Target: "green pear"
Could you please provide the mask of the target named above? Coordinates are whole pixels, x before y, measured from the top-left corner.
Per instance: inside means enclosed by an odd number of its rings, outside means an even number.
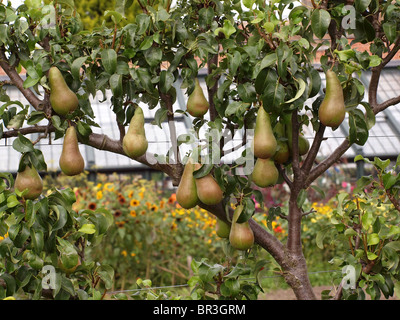
[[[23,197],[27,199],[33,200],[39,197],[43,190],[43,183],[42,179],[36,169],[32,166],[26,165],[24,171],[18,172],[15,181],[14,188],[20,192],[22,192],[26,189],[28,189],[26,194]]]
[[[262,188],[272,186],[276,184],[278,180],[279,176],[279,172],[275,165],[274,161],[271,159],[266,159],[258,158],[256,161],[252,174],[251,173],[252,180],[257,186]]]
[[[262,106],[258,108],[254,133],[253,148],[254,146],[254,156],[257,158],[261,158],[265,159],[270,158],[275,154],[277,147],[277,141],[272,130],[270,118],[269,114],[265,111]]]
[[[221,202],[223,198],[223,191],[210,173],[205,176],[200,178],[195,179],[196,183],[197,193],[199,200],[203,203],[207,205],[213,205],[217,204]],[[201,164],[197,163],[195,165],[195,170],[201,169]]]
[[[299,155],[301,156],[307,154],[310,148],[310,144],[308,140],[303,135],[299,135],[298,139],[299,151]]]
[[[48,76],[49,77],[50,95],[50,102],[54,111],[58,114],[64,116],[73,111],[77,108],[79,103],[78,99],[76,95],[68,86],[60,71],[57,67],[54,66],[50,68]]]
[[[186,164],[179,184],[176,193],[176,199],[179,205],[185,209],[189,209],[194,207],[198,204],[198,200],[196,184],[195,178],[193,177],[194,165],[192,158],[189,158]]]
[[[217,217],[216,220],[216,233],[218,237],[223,238],[229,238],[230,231],[230,227],[231,228],[229,224],[222,220]]]
[[[319,108],[318,113],[319,118],[320,122],[326,126],[334,128],[338,127],[343,121],[345,117],[345,112],[346,112],[342,87],[340,82],[335,72],[329,69],[326,73],[326,91],[325,96]]]
[[[277,142],[277,150],[274,156],[273,155],[273,159],[276,163],[283,164],[284,164],[288,162],[290,157],[290,152],[289,147],[287,141],[279,140]]]
[[[290,156],[290,152],[289,147],[286,136],[285,135],[285,126],[282,122],[278,122],[274,128],[274,132],[277,137],[278,137],[277,142],[277,148],[275,154],[274,153],[273,159],[276,163],[283,164],[287,163],[289,160]]]
[[[83,172],[85,164],[84,160],[80,152],[78,144],[78,140],[76,130],[74,126],[70,126],[66,131],[64,138],[62,152],[59,161],[59,165],[63,173],[69,176],[77,175]]]
[[[134,114],[130,122],[128,130],[126,134],[123,139],[123,149],[126,154],[131,158],[136,158],[141,156],[146,153],[148,146],[148,142],[146,138],[144,126],[145,120],[143,111],[141,107],[137,106]]]
[[[194,117],[203,117],[207,112],[209,108],[209,103],[205,97],[204,93],[201,87],[198,79],[196,77],[195,82],[195,87],[193,91],[189,96],[187,102],[187,110],[190,115]]]
[[[249,225],[248,221],[242,223],[238,223],[237,221],[244,208],[243,204],[239,204],[235,209],[233,216],[232,221],[229,237],[229,240],[232,247],[238,250],[247,250],[251,248],[254,243],[254,234],[252,230]]]

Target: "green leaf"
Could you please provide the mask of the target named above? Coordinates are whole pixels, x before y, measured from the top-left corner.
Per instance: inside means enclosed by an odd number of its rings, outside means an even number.
[[[357,11],[361,13],[365,11],[368,7],[371,2],[371,0],[355,0],[355,7]]]
[[[226,280],[222,283],[222,284],[220,288],[221,294],[226,297],[236,297],[240,292],[240,284],[239,280],[231,278]]]
[[[76,59],[75,59],[71,66],[71,73],[74,79],[79,79],[80,77],[80,71],[82,67],[82,66],[86,61],[88,57],[86,56],[82,56],[84,57],[80,57]]]
[[[388,39],[388,41],[392,43],[396,40],[397,36],[397,26],[396,22],[384,22],[382,26],[387,39]]]
[[[275,52],[274,52],[266,55],[261,61],[260,66],[260,70],[267,68],[275,64],[277,60],[277,56]]]
[[[367,256],[368,260],[372,261],[373,260],[374,260],[379,257],[374,253],[372,252],[367,252]]]
[[[262,96],[263,106],[266,110],[268,112],[277,108],[281,105],[280,104],[284,102],[285,92],[285,88],[277,79],[277,81],[273,83],[269,83]]]
[[[117,55],[114,49],[105,49],[101,52],[101,56],[102,64],[106,72],[111,75],[115,73],[117,65]]]
[[[368,231],[368,230],[373,223],[375,219],[372,212],[366,210],[362,216],[362,226],[364,230]]]
[[[199,169],[194,171],[193,173],[193,177],[197,179],[201,178],[205,176],[210,173],[213,167],[213,164],[211,163],[204,163]]]
[[[328,235],[328,231],[333,228],[332,226],[328,226],[318,231],[316,235],[316,244],[319,249],[324,249],[323,241],[326,236]]]
[[[220,31],[221,32],[224,34],[226,39],[228,39],[232,34],[236,32],[236,30],[235,28],[230,21],[226,19],[225,21],[224,19],[224,24],[222,28],[216,28],[214,32],[215,35],[218,35]]]
[[[111,17],[112,21],[116,24],[119,24],[124,18],[124,16],[119,12],[110,10],[106,10],[104,13],[104,18],[106,18]]]
[[[95,225],[93,224],[85,224],[77,231],[80,232],[87,234],[94,234],[96,231]]]
[[[159,81],[160,91],[165,94],[171,89],[175,80],[173,73],[167,70],[162,70],[160,74],[160,83]]]
[[[315,9],[312,14],[311,17],[311,26],[312,30],[316,36],[320,39],[322,39],[325,35],[328,29],[331,19],[329,12],[323,9]]]
[[[376,233],[371,233],[373,234],[369,234],[368,237],[367,245],[375,245],[379,243],[380,241],[379,235]]]
[[[30,152],[34,150],[34,147],[31,141],[32,140],[30,140],[19,133],[17,138],[14,140],[12,145],[15,150],[22,153]]]
[[[114,96],[117,97],[121,97],[123,92],[122,83],[122,75],[118,74],[114,74],[110,77],[109,81],[110,87]]]
[[[122,15],[122,16],[126,16],[125,15],[126,10],[130,8],[133,3],[133,0],[116,0],[115,7],[115,11]]]
[[[311,98],[315,96],[315,95],[319,93],[321,85],[321,79],[320,74],[316,69],[312,68],[311,70],[306,70],[308,71],[309,83],[308,97]]]
[[[147,63],[152,67],[154,67],[160,64],[162,59],[162,50],[158,47],[152,46],[144,52],[144,56]]]
[[[304,80],[300,78],[297,81],[299,85],[298,91],[297,92],[295,96],[291,99],[285,102],[287,104],[295,101],[300,98],[303,94],[306,88],[306,84]]]
[[[102,265],[98,268],[97,272],[104,283],[105,287],[108,289],[112,288],[113,284],[114,274],[114,270],[111,266],[107,265]]]
[[[214,10],[211,5],[207,8],[201,8],[198,13],[199,17],[198,18],[199,27],[203,29],[207,29],[211,24],[213,22],[214,16]]]
[[[305,189],[301,189],[297,198],[297,205],[300,209],[302,207],[304,203],[307,198],[307,191]]]

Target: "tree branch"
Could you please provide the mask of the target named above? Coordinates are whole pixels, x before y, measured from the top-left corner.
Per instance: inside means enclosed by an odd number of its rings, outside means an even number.
[[[0,48],[0,66],[4,71],[10,79],[12,82],[19,90],[33,107],[37,110],[42,110],[43,108],[43,102],[29,89],[24,88],[23,83],[24,82],[20,76],[17,72],[14,67],[10,66],[6,57],[4,50],[4,48]]]
[[[215,82],[213,86],[210,88],[207,86],[208,95],[209,105],[210,121],[214,121],[217,115],[217,112],[215,108],[214,97],[214,96],[218,89],[218,77],[217,76],[213,78]],[[208,61],[207,64],[208,74],[210,74],[213,72],[213,68],[218,66],[218,54],[214,54]]]
[[[254,234],[255,242],[266,250],[275,258],[277,262],[283,262],[286,260],[284,246],[275,236],[268,232],[255,221],[253,219],[249,219],[249,224]],[[215,205],[206,205],[200,202],[199,206],[204,209],[208,211],[220,219],[227,223],[231,223],[227,220],[225,211],[222,203]],[[231,219],[233,215],[233,209],[229,207],[229,213]]]
[[[165,173],[170,176],[173,181],[174,186],[179,184],[180,177],[183,171],[183,166],[181,163],[171,164],[165,163],[167,164],[159,163],[158,161],[152,153],[146,152],[146,154],[142,156],[135,159],[133,159],[155,170],[161,171]],[[126,155],[123,150],[121,141],[112,139],[103,134],[91,133],[88,139],[87,144],[97,149],[112,152],[117,154]]]
[[[314,140],[305,160],[304,161],[302,167],[302,169],[305,175],[308,175],[316,158],[322,142],[324,138],[325,126],[321,123],[317,132],[315,136]]]

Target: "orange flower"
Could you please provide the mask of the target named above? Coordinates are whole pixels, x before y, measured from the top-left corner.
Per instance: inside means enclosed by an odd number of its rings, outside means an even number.
[[[176,199],[176,195],[177,194],[173,193],[168,200],[168,203],[171,204],[175,203]]]
[[[136,211],[135,210],[132,210],[131,209],[130,214],[132,217],[136,217]]]
[[[130,205],[133,206],[139,206],[140,202],[138,200],[134,199],[133,198],[130,202]]]
[[[125,197],[120,194],[119,193],[118,200],[121,205],[122,205],[126,203],[126,201]]]
[[[165,203],[162,199],[160,202],[160,209],[163,209],[164,207]]]
[[[97,206],[96,203],[91,202],[90,204],[89,202],[88,209],[93,210],[95,210]]]
[[[114,212],[114,216],[116,217],[120,217],[122,214],[123,213],[119,210],[117,210]]]
[[[129,191],[128,196],[130,198],[132,198],[134,192],[133,191]]]

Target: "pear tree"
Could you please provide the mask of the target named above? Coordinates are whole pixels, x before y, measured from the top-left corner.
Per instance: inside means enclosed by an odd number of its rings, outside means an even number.
[[[1,138],[17,137],[13,146],[22,156],[21,172],[26,166],[46,171],[43,155],[25,135],[38,132],[40,139],[54,133],[57,138],[63,137],[69,126],[76,127],[80,142],[104,151],[127,156],[170,177],[178,190],[181,181],[187,185],[182,196],[187,206],[198,205],[232,228],[232,246],[246,252],[255,244],[269,253],[280,267],[282,275],[298,299],[316,299],[308,274],[307,263],[302,250],[302,220],[308,214],[303,207],[308,191],[313,188],[313,182],[340,159],[351,146],[365,144],[377,114],[400,102],[400,96],[396,94],[385,101],[378,101],[378,86],[382,70],[400,51],[400,6],[398,2],[384,1],[352,1],[345,3],[323,0],[304,3],[296,1],[227,0],[161,1],[139,0],[140,10],[133,23],[125,21],[132,8],[132,1],[117,0],[115,9],[104,12],[104,19],[111,19],[112,23],[84,30],[73,0],[59,0],[43,5],[41,0],[27,1],[16,9],[10,4],[0,4],[0,65],[9,79],[1,83]],[[60,259],[73,269],[81,259],[85,241],[100,242],[101,235],[89,225],[103,225],[99,230],[106,232],[110,218],[108,212],[83,212],[84,218],[77,218],[70,209],[73,196],[67,191],[55,190],[53,194],[38,200],[23,199],[23,189],[14,194],[12,177],[5,174],[1,200],[3,210],[0,214],[0,232],[9,227],[9,241],[0,245],[0,254],[6,254],[13,267],[0,262],[0,270],[5,270],[1,287],[11,290],[12,284],[17,285],[11,274],[27,274],[27,270],[22,269],[22,254],[38,271],[44,259]],[[255,199],[262,204],[263,200],[257,184],[266,189],[277,183],[279,175],[290,191],[287,215],[281,215],[288,223],[287,241],[283,242],[252,219],[255,209]],[[123,143],[132,134],[129,122],[140,114],[139,103],[156,112],[155,126],[168,121],[174,161],[161,163],[149,150],[139,120],[133,123],[134,135],[138,135],[145,146],[138,153],[130,151],[133,142]],[[195,132],[203,130],[211,137],[201,151],[192,149],[193,167],[185,171],[184,156],[180,152],[174,120],[183,111],[174,109],[178,90],[200,103],[191,102],[184,114],[190,118]],[[88,97],[111,92],[110,106],[121,136],[118,140],[91,130],[97,124]],[[236,147],[245,149],[233,165],[215,161],[202,161],[210,155],[206,151],[218,146],[221,156],[225,155],[223,133],[236,131],[254,132],[253,145],[246,138]],[[79,107],[66,113],[57,111],[51,98],[55,89],[50,82],[53,67],[57,67],[70,90],[76,94]],[[322,143],[326,138],[327,127],[336,130],[343,120],[349,124],[349,134],[328,157],[317,163],[316,159]],[[85,266],[83,262],[76,269],[110,285],[110,273],[107,266]],[[92,291],[74,290],[67,276],[61,276],[57,292],[59,296],[96,294]],[[29,102],[30,108],[9,99],[5,84],[15,86]],[[54,211],[51,233],[39,228],[28,228],[42,224],[46,210]],[[364,70],[371,70],[367,101],[365,88],[356,76]],[[254,171],[238,174],[244,159],[252,159]],[[60,234],[67,228],[74,228],[75,247]],[[196,79],[201,71],[206,69],[205,92],[201,93]],[[305,125],[313,129],[313,138],[309,141],[304,136]],[[322,94],[321,72],[327,75],[326,94]],[[51,250],[60,252],[60,256],[40,254]],[[36,282],[35,296],[40,295],[40,283]],[[26,72],[26,79],[21,76],[22,67]],[[22,219],[22,211],[26,212],[28,219]],[[363,51],[353,44],[363,44]],[[371,273],[372,267],[363,270]],[[212,188],[213,197],[207,192]]]

